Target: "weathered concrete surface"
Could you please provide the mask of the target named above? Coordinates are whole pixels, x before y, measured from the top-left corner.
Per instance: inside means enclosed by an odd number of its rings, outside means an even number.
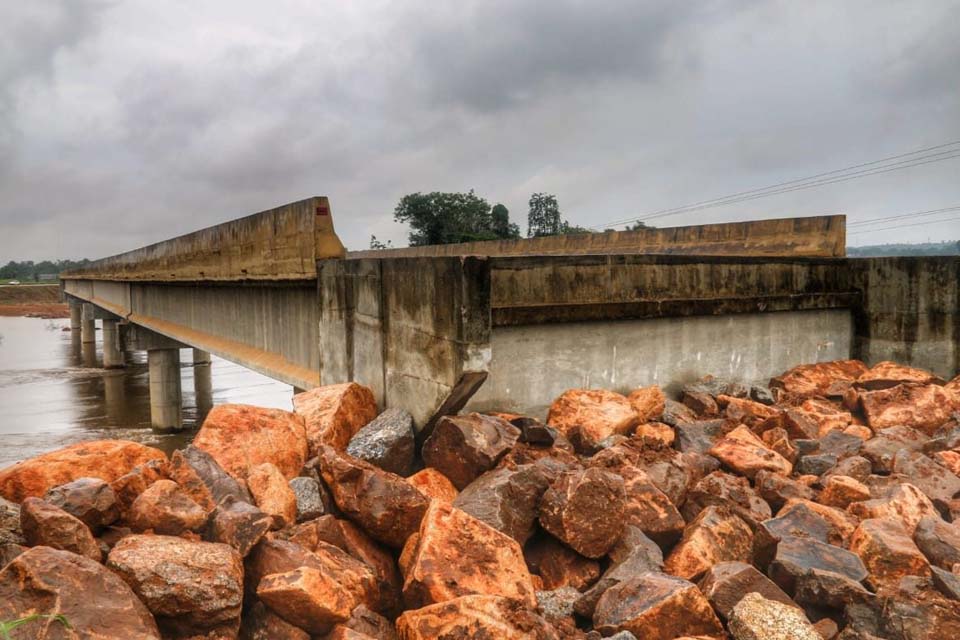
[[[313,279],[316,275],[316,259],[344,256],[344,249],[334,231],[329,201],[326,197],[312,197],[227,222],[128,252],[95,261],[85,268],[61,273],[61,279],[158,281],[167,282],[274,280]]]
[[[692,317],[573,323],[494,328],[489,379],[467,406],[470,411],[500,410],[545,415],[550,400],[571,388],[606,388],[625,394],[642,385],[661,384],[669,394],[712,370],[738,380],[762,382],[799,362],[816,362],[848,357],[852,344],[851,316],[848,309]],[[517,363],[538,363],[534,366],[517,366]]]
[[[946,379],[952,378],[960,368],[960,263],[960,257],[898,257],[849,260],[853,285],[863,292],[862,304],[855,307],[856,339],[854,349],[856,356],[871,365],[884,360],[892,360],[929,370]]]
[[[490,256],[527,255],[624,254],[660,254],[842,257],[846,253],[845,215],[779,219],[599,233],[544,237],[519,240],[500,240],[447,245],[350,252],[349,258],[383,258],[479,255]]]

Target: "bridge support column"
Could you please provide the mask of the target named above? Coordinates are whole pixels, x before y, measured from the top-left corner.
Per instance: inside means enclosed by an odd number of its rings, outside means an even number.
[[[104,368],[120,368],[124,366],[124,362],[123,353],[120,348],[119,332],[118,327],[119,321],[116,319],[108,319],[104,318],[102,322],[103,352],[103,364]]]
[[[70,314],[70,326],[72,334],[79,335],[81,328],[82,304],[72,300],[69,304]]]
[[[148,351],[148,365],[151,415],[151,424],[154,430],[164,432],[180,431],[183,427],[181,404],[181,390],[179,349],[154,349]]]
[[[81,320],[81,343],[95,343],[95,324],[94,305],[90,303],[82,303]]]
[[[194,383],[197,411],[198,425],[213,407],[212,384],[212,365],[210,353],[199,349],[193,349],[193,365]]]

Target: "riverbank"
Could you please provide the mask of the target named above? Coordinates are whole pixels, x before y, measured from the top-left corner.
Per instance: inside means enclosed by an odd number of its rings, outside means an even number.
[[[32,612],[66,617],[79,636],[121,639],[427,640],[437,638],[540,640],[727,638],[734,640],[915,639],[950,638],[960,627],[960,376],[948,382],[927,371],[886,362],[869,367],[855,359],[798,366],[759,386],[707,377],[684,386],[678,399],[669,399],[657,385],[636,389],[627,396],[599,389],[570,389],[553,401],[545,418],[505,414],[446,416],[417,439],[410,414],[395,406],[379,414],[372,390],[355,383],[325,386],[295,395],[291,411],[236,404],[219,404],[207,416],[191,445],[170,454],[142,444],[112,440],[80,443],[0,471],[0,534],[0,621]],[[39,637],[56,622],[45,618],[22,626],[26,637]]]
[[[7,317],[25,317],[49,319],[69,318],[69,305],[60,301],[60,286],[55,284],[45,285],[0,285],[0,316]]]

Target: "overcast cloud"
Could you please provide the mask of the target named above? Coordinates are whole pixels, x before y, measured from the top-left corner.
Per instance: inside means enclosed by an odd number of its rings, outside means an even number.
[[[330,196],[338,232],[350,248],[366,248],[371,234],[405,245],[407,231],[391,219],[398,198],[413,191],[473,189],[492,202],[503,202],[525,230],[526,200],[535,190],[555,193],[567,218],[580,225],[603,227],[609,222],[960,139],[960,1],[751,2],[732,0],[661,2],[460,0],[454,3],[423,2],[275,0],[271,2],[104,0],[3,0],[0,14],[0,260],[108,255],[311,195]],[[960,205],[960,158],[877,176],[658,220],[661,225],[845,212],[854,220]],[[948,222],[850,236],[851,244],[960,239],[960,215]]]

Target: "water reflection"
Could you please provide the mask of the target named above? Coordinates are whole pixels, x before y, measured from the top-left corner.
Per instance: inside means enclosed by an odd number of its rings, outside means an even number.
[[[0,317],[0,453],[0,468],[19,460],[78,441],[105,438],[130,439],[163,449],[168,452],[188,442],[211,404],[235,402],[290,409],[292,388],[216,357],[205,367],[200,367],[200,408],[195,390],[191,350],[183,350],[181,364],[185,433],[167,435],[155,434],[150,428],[149,393],[145,352],[125,353],[126,368],[102,370],[99,330],[96,343],[81,343],[80,337],[69,332],[69,321]]]

